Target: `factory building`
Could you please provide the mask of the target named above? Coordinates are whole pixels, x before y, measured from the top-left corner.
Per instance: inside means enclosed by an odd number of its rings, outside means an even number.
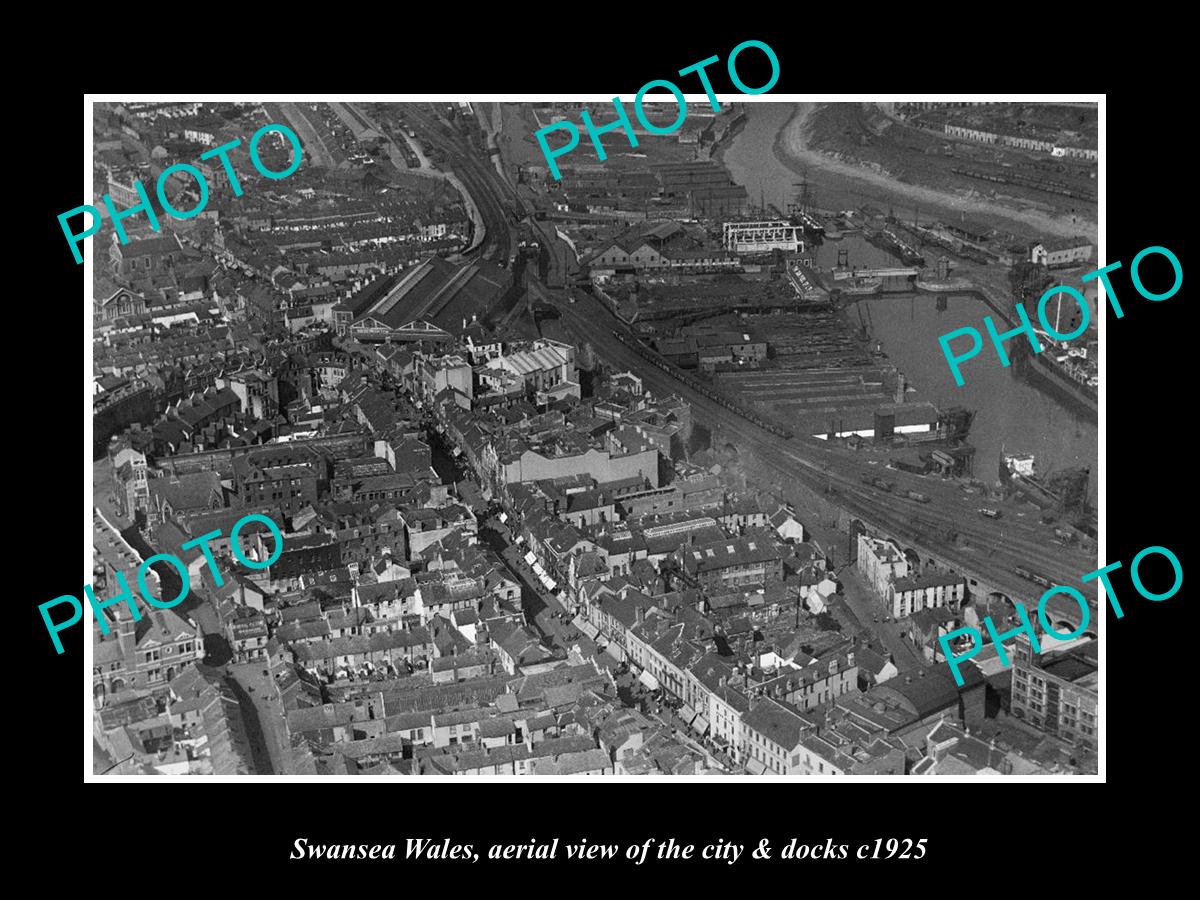
[[[1030,262],[1051,267],[1089,262],[1093,254],[1093,244],[1081,239],[1076,239],[1049,243],[1037,243],[1030,249]]]
[[[726,222],[723,226],[723,246],[727,250],[739,253],[761,253],[773,251],[777,249],[792,252],[801,252],[804,247],[801,228],[781,220],[770,221]]]
[[[919,436],[932,433],[937,429],[938,411],[932,403],[912,401],[912,394],[907,395],[907,403],[894,403],[899,395],[897,376],[878,367],[847,367],[837,369],[788,370],[784,369],[740,369],[716,372],[715,380],[720,386],[736,393],[796,430],[820,438],[857,436],[885,440],[899,434]],[[664,355],[684,349],[673,344],[662,351]]]

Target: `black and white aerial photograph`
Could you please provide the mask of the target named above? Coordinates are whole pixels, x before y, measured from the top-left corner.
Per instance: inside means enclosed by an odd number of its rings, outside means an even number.
[[[1098,570],[1100,318],[1111,313],[1099,282],[1103,119],[1097,102],[1007,100],[831,101],[721,91],[711,104],[688,83],[686,111],[665,91],[613,101],[165,100],[91,101],[91,197],[63,224],[63,257],[88,279],[91,363],[92,596],[42,613],[53,642],[85,634],[91,678],[92,776],[600,778],[853,778],[1098,776],[1100,664]]]

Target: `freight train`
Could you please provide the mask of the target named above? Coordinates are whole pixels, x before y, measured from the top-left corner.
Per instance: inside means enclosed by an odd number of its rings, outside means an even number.
[[[617,339],[647,361],[685,383],[694,390],[761,428],[788,440],[794,436],[793,432],[759,416],[714,390],[710,386],[675,366],[644,346],[640,341],[632,340],[619,330],[613,329],[612,333]]]
[[[891,492],[894,487],[894,482],[885,481],[885,480],[867,475],[863,475],[861,479],[865,484],[875,487],[886,492]]]
[[[1037,573],[1031,571],[1023,567],[1018,566],[1014,569],[1015,573],[1021,577],[1040,585],[1044,587],[1052,587],[1053,585],[1047,578]]]
[[[1090,191],[1075,189],[1062,182],[1019,175],[1014,173],[1003,175],[990,174],[976,170],[955,167],[951,170],[956,174],[1000,184],[1012,184],[1027,187],[1049,193],[1065,196],[1090,202],[1096,202],[1096,194]]]

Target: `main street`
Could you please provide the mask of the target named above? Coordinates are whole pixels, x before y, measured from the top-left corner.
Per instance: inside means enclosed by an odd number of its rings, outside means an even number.
[[[489,522],[481,527],[480,538],[499,555],[505,566],[521,586],[522,606],[529,624],[536,628],[548,646],[565,651],[578,642],[585,656],[594,656],[597,651],[594,643],[571,624],[572,615],[555,595],[542,586],[534,573],[524,560],[521,545],[509,543],[502,530]]]

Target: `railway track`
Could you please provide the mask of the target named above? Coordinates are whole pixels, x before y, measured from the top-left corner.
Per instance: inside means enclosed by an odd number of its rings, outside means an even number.
[[[836,503],[867,524],[890,533],[906,543],[931,550],[960,568],[1008,591],[1013,598],[1026,597],[1034,586],[1015,572],[1021,566],[1048,573],[1055,583],[1077,585],[1094,606],[1096,599],[1095,583],[1079,586],[1079,576],[1095,567],[1090,561],[1057,548],[1048,549],[1048,541],[1024,525],[1008,524],[1002,541],[997,539],[996,526],[978,521],[972,501],[954,497],[959,506],[946,509],[945,489],[935,485],[934,504],[920,504],[862,486],[862,475],[880,475],[878,467],[859,464],[800,437],[785,438],[752,422],[748,417],[715,401],[660,366],[649,366],[645,357],[628,346],[633,335],[620,339],[612,335],[612,328],[596,325],[599,317],[615,322],[594,298],[587,298],[595,314],[587,317],[575,308],[559,305],[563,318],[581,340],[588,340],[610,361],[639,371],[647,385],[660,392],[683,394],[709,420],[740,436],[741,443],[765,464],[780,474],[782,484],[794,479],[818,494],[831,487],[836,490]],[[960,535],[967,547],[930,539],[912,520],[919,512],[922,519]],[[889,471],[887,477],[897,479],[897,490],[931,490],[930,484],[906,473]],[[1068,599],[1063,609],[1073,609],[1074,603]]]
[[[419,103],[405,107],[405,118],[446,158],[440,167],[450,169],[463,182],[477,206],[486,228],[486,235],[479,247],[465,255],[493,259],[503,265],[507,265],[512,252],[511,217],[503,196],[503,190],[498,190],[495,181],[498,176],[486,160],[482,160],[463,138],[445,125],[438,117],[424,110]]]
[[[779,437],[786,439],[793,437],[793,433],[777,423],[772,422],[746,409],[733,398],[723,394],[683,371],[649,349],[633,336],[627,337],[619,330],[613,329],[612,333],[615,338],[646,361],[687,385],[713,402],[719,404],[730,412]]]
[[[760,451],[788,468],[803,467],[811,473],[809,484],[824,482],[837,488],[839,503],[868,522],[891,531],[899,537],[908,536],[923,545],[932,541],[913,520],[918,515],[938,529],[959,534],[978,550],[990,548],[987,558],[990,563],[1003,565],[1007,578],[993,579],[1014,587],[1022,583],[1014,570],[1023,565],[1052,570],[1062,568],[1061,555],[1046,552],[1044,542],[1018,534],[1005,534],[1003,542],[997,541],[995,532],[986,525],[976,526],[972,519],[932,504],[920,504],[867,488],[857,481],[854,474],[828,469],[802,457],[792,448],[781,446]],[[955,555],[956,547],[933,546],[938,555]],[[903,483],[898,483],[896,490],[904,489]],[[889,472],[889,478],[902,473]],[[932,543],[941,544],[936,536]]]

